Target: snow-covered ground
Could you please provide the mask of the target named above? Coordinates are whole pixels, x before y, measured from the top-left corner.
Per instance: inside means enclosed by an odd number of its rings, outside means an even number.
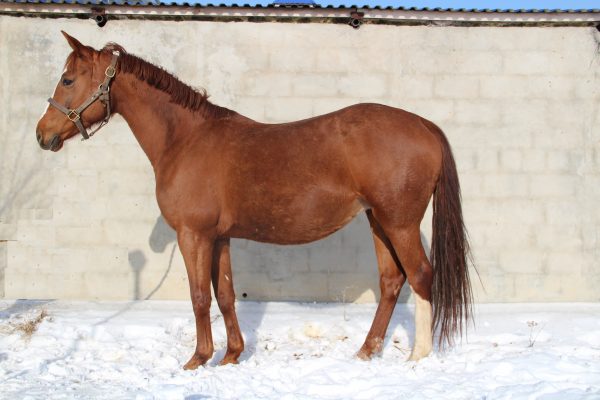
[[[162,302],[152,301],[127,303],[0,301],[0,398],[7,399],[211,399],[537,399],[555,400],[576,399],[600,399],[600,304],[540,304],[480,305],[476,307],[476,328],[471,330],[466,341],[443,353],[439,352],[417,363],[406,361],[413,333],[413,307],[405,304],[398,305],[388,333],[382,357],[365,362],[354,357],[368,331],[376,305],[276,303],[239,302],[237,309],[246,344],[240,365],[216,366],[223,354],[226,341],[223,321],[215,307],[212,311],[216,355],[207,366],[194,371],[184,371],[180,368],[194,351],[195,335],[191,305],[186,302]]]

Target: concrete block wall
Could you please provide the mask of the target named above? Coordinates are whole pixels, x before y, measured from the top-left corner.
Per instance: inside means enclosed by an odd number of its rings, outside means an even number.
[[[477,301],[598,301],[600,280],[599,256],[600,216],[596,204],[600,196],[600,58],[598,33],[591,27],[444,27],[363,25],[358,31],[342,25],[304,24],[131,21],[111,21],[101,30],[89,21],[31,19],[0,16],[0,62],[4,72],[0,77],[0,93],[5,108],[0,116],[0,244],[5,246],[4,297],[12,298],[139,299],[179,299],[188,297],[187,279],[173,231],[164,224],[155,201],[153,174],[149,163],[123,120],[117,116],[96,137],[84,143],[73,139],[56,155],[38,149],[33,130],[60,75],[69,49],[59,32],[61,28],[97,49],[110,41],[118,42],[131,52],[165,67],[193,86],[206,87],[214,102],[261,121],[278,122],[307,118],[359,102],[377,102],[403,108],[433,120],[444,129],[454,149],[462,185],[465,217],[481,282],[474,275],[473,282]],[[266,300],[373,301],[378,296],[378,280],[371,236],[366,219],[361,215],[347,227],[323,241],[308,245],[288,247],[233,240],[234,279],[238,298]],[[421,225],[426,248],[430,238],[430,211]]]

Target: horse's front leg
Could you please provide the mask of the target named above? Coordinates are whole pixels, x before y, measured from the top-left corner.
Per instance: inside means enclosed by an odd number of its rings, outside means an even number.
[[[244,343],[239,326],[235,310],[235,295],[234,291],[230,257],[230,240],[228,238],[216,241],[213,259],[212,270],[212,280],[215,293],[219,307],[224,319],[227,335],[227,351],[223,359],[219,364],[223,365],[232,363],[237,364],[239,355],[241,354],[244,348]]]
[[[212,357],[214,349],[210,322],[211,286],[211,267],[214,244],[214,235],[206,232],[200,232],[187,228],[177,230],[178,243],[184,259],[189,280],[191,299],[196,323],[197,345],[194,353],[188,362],[184,365],[183,369],[195,369],[199,366],[204,364]]]

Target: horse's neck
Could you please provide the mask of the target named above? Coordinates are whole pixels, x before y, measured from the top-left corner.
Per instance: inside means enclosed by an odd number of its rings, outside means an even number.
[[[115,112],[120,114],[126,121],[155,169],[156,169],[161,159],[169,150],[175,146],[183,133],[180,126],[186,111],[180,106],[169,101],[168,95],[132,77],[124,76],[119,80],[115,80],[112,90],[112,94],[115,104]]]

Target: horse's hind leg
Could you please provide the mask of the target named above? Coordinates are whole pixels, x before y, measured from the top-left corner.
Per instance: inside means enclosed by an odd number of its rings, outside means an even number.
[[[362,359],[369,359],[375,354],[381,352],[386,332],[402,286],[405,280],[405,276],[399,261],[396,257],[392,245],[379,224],[373,216],[371,210],[367,210],[367,214],[371,227],[374,240],[380,278],[380,284],[381,296],[375,316],[370,330],[363,345],[356,356]]]
[[[421,242],[419,224],[405,228],[396,228],[384,226],[385,231],[391,242],[406,274],[408,282],[415,295],[415,340],[410,360],[418,360],[430,354],[432,347],[432,317],[431,294],[433,275],[433,270],[426,256]]]
[[[212,281],[219,308],[223,316],[225,324],[227,336],[227,350],[223,360],[219,363],[223,365],[232,363],[237,364],[239,355],[241,354],[244,348],[243,338],[241,334],[235,310],[235,295],[234,291],[230,257],[230,241],[229,238],[217,241],[213,257],[212,268]]]

